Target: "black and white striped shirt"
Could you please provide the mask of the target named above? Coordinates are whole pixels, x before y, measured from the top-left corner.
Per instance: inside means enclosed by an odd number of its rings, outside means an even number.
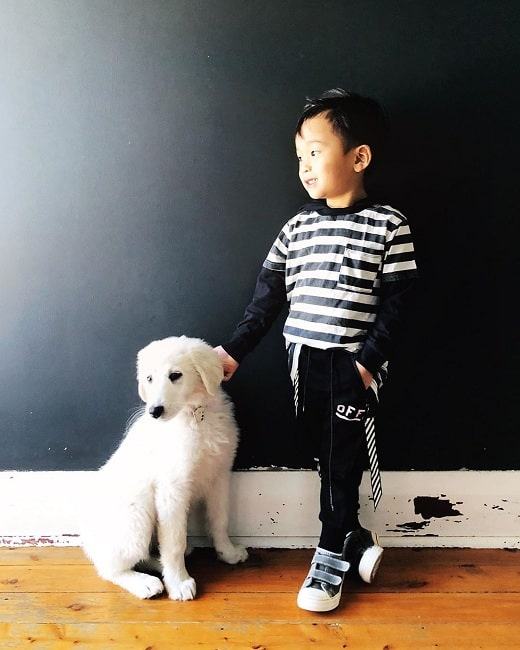
[[[358,203],[350,208],[328,208],[324,202],[317,202],[317,206],[305,207],[285,225],[271,248],[263,265],[272,271],[284,273],[287,299],[290,305],[284,331],[287,343],[298,343],[320,348],[342,347],[356,353],[364,342],[370,327],[376,318],[381,297],[381,283],[414,277],[417,271],[410,229],[406,219],[400,212],[389,206],[369,204],[364,207]]]
[[[346,208],[329,208],[323,200],[306,205],[286,223],[270,250],[258,276],[253,297],[230,340],[222,346],[238,363],[251,352],[270,328],[283,307],[289,302],[289,311],[283,330],[289,352],[302,344],[320,348],[343,348],[356,354],[356,359],[374,375],[384,370],[393,345],[394,335],[401,325],[403,311],[409,302],[417,275],[413,244],[407,219],[398,211],[366,199]]]

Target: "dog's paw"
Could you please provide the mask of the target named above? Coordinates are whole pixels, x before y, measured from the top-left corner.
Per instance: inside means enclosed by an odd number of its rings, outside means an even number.
[[[142,573],[132,572],[128,572],[125,574],[111,580],[119,585],[140,599],[148,599],[160,594],[164,591],[164,586],[162,581],[157,577]]]
[[[141,593],[140,597],[144,599],[148,599],[160,594],[164,591],[164,586],[161,580],[155,576],[147,575],[141,584]]]
[[[245,561],[248,557],[248,551],[241,545],[237,545],[231,544],[224,549],[217,549],[217,555],[219,559],[229,564],[236,564]]]
[[[193,578],[189,577],[189,578],[180,582],[172,584],[167,584],[167,588],[168,594],[170,599],[174,600],[185,601],[194,599],[196,594],[196,584]]]

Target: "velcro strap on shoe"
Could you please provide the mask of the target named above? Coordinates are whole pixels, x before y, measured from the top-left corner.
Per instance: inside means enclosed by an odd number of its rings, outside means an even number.
[[[318,569],[313,565],[310,570],[308,574],[308,578],[321,581],[331,585],[337,586],[341,584],[343,580],[342,576],[337,574],[329,573]]]
[[[350,563],[340,558],[329,555],[323,553],[318,550],[316,550],[310,565],[320,564],[344,573],[350,568]]]

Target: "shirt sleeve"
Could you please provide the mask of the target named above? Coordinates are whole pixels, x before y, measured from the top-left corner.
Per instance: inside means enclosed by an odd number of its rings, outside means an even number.
[[[243,318],[237,325],[230,340],[222,344],[225,351],[240,364],[246,355],[252,351],[271,327],[287,301],[284,273],[263,266],[258,276],[252,300],[246,309]]]
[[[395,342],[414,297],[418,276],[414,247],[410,228],[406,219],[400,214],[398,220],[393,222],[394,227],[390,230],[386,245],[386,251],[383,269],[381,287],[381,299],[377,317],[368,332],[367,337],[362,347],[355,356],[357,361],[375,375],[384,363],[389,360],[395,346]]]
[[[382,283],[382,292],[380,308],[378,315],[372,326],[362,347],[356,354],[356,360],[374,375],[391,356],[394,347],[397,334],[401,328],[404,319],[414,297],[418,276],[414,275],[401,279]]]

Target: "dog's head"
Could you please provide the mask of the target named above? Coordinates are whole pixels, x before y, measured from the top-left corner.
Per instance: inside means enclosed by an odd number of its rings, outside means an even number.
[[[201,339],[179,336],[153,341],[137,353],[137,369],[138,391],[141,398],[146,404],[146,410],[153,418],[172,419],[185,407],[194,408],[207,403],[209,397],[217,393],[223,378],[223,368],[220,360],[213,348]]]

